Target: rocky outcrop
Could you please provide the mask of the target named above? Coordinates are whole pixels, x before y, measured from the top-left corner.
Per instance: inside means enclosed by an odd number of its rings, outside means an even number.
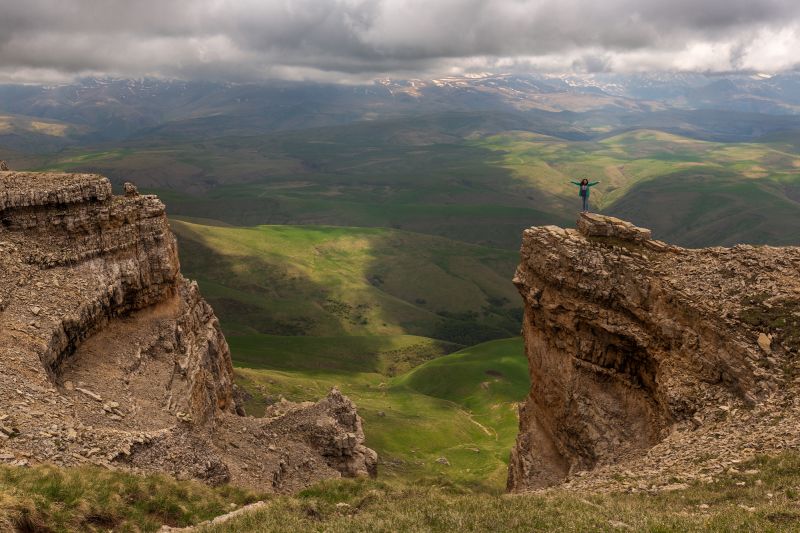
[[[683,446],[683,457],[711,451],[711,457],[721,457],[725,423],[732,423],[728,413],[753,413],[795,387],[795,360],[800,342],[800,249],[744,246],[693,250],[677,248],[652,239],[649,231],[612,217],[582,213],[577,231],[550,226],[530,228],[524,232],[520,263],[514,279],[525,304],[523,329],[532,385],[530,394],[520,410],[520,432],[511,456],[508,484],[510,490],[533,489],[584,476],[586,471],[647,456],[649,450],[668,441],[673,448]],[[712,427],[721,438],[676,438],[684,430],[700,434]],[[764,450],[763,446],[750,447],[758,437],[742,441],[739,449]],[[719,420],[718,408],[725,405],[726,420]]]
[[[237,416],[230,352],[215,314],[201,296],[196,284],[181,277],[176,242],[169,228],[163,204],[153,195],[140,195],[134,186],[126,183],[124,196],[114,196],[108,179],[94,174],[0,172],[0,355],[5,363],[0,370],[0,418],[10,430],[0,436],[0,457],[19,464],[46,461],[69,465],[86,462],[133,468],[165,470],[179,476],[221,481],[230,479],[263,488],[289,490],[325,476],[355,475],[374,470],[375,453],[365,448],[355,407],[337,393],[313,406],[296,407],[294,416],[321,428],[316,441],[307,436],[314,431],[282,421],[281,431],[273,431],[277,420]],[[337,454],[331,454],[330,439],[346,442]],[[257,473],[243,465],[258,463]],[[274,479],[279,472],[282,482],[276,486]],[[296,475],[302,463],[308,471]]]

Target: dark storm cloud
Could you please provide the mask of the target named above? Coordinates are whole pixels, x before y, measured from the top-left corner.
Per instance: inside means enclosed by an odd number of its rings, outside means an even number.
[[[0,0],[0,78],[19,80],[96,73],[132,76],[149,75],[192,78],[255,79],[271,77],[354,78],[385,74],[446,73],[491,69],[604,70],[674,69],[691,70],[776,69],[793,68],[800,39],[800,2],[794,0],[432,0]]]

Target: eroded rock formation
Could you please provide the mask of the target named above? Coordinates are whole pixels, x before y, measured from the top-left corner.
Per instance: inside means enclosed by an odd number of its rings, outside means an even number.
[[[176,242],[169,228],[163,204],[154,196],[140,195],[134,186],[126,184],[124,196],[114,196],[108,179],[90,174],[4,172],[0,172],[0,375],[0,460],[21,464],[44,461],[68,465],[88,462],[110,466],[162,470],[184,477],[196,477],[214,482],[229,480],[263,489],[290,490],[324,477],[374,473],[376,454],[363,446],[363,431],[354,405],[335,390],[318,404],[285,405],[285,413],[262,418],[237,416],[230,352],[214,312],[200,295],[196,284],[181,277]]]
[[[530,228],[524,232],[520,263],[514,279],[525,304],[523,331],[533,387],[520,412],[520,432],[511,456],[508,484],[510,490],[532,489],[579,478],[606,465],[625,464],[619,472],[665,472],[672,467],[682,476],[695,479],[755,453],[797,444],[796,359],[800,345],[800,249],[742,246],[732,248],[682,249],[651,239],[649,231],[611,217],[583,213],[575,230],[550,226]],[[777,408],[789,425],[776,427],[771,418]]]

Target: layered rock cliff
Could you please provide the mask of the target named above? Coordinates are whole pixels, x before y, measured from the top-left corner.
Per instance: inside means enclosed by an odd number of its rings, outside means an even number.
[[[580,485],[582,479],[634,479],[648,474],[652,479],[624,486],[647,486],[655,479],[705,479],[753,454],[798,445],[797,357],[800,346],[800,249],[744,246],[731,248],[683,249],[652,240],[649,231],[611,217],[583,214],[576,230],[551,226],[530,228],[524,232],[520,263],[514,279],[525,304],[523,331],[533,387],[520,412],[520,432],[511,456],[508,484],[510,490],[532,489],[563,482]]]
[[[363,446],[361,423],[351,402],[336,391],[317,404],[289,405],[265,418],[244,417],[234,400],[233,372],[229,350],[214,312],[201,297],[197,285],[181,277],[176,242],[168,226],[164,205],[155,196],[141,195],[129,184],[124,196],[113,196],[109,180],[97,175],[0,171],[0,359],[0,459],[18,464],[45,461],[68,465],[86,462],[137,469],[155,469],[216,482],[228,480],[274,490],[290,490],[324,477],[374,473],[375,453]]]

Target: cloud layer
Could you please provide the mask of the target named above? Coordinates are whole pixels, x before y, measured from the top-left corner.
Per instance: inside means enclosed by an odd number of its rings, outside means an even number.
[[[29,0],[0,0],[0,81],[45,81],[91,74],[244,80],[278,78],[291,79],[362,80],[377,76],[430,76],[486,71],[627,71],[668,70],[713,71],[750,70],[770,72],[797,67],[800,47],[800,2],[794,0],[464,0]]]

